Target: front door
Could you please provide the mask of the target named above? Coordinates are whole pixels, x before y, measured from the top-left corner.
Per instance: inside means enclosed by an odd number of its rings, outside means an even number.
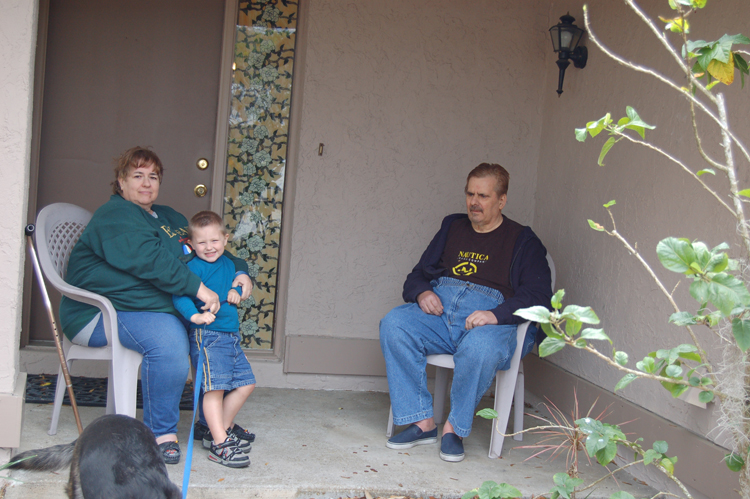
[[[213,189],[211,185],[216,129],[224,7],[222,0],[50,0],[43,101],[37,200],[37,211],[49,203],[69,202],[93,211],[109,199],[113,177],[113,159],[132,146],[150,146],[164,163],[165,174],[157,203],[173,207],[188,218],[198,211],[209,209]],[[35,283],[28,332],[28,341],[51,340],[50,327]],[[206,186],[207,195],[198,198],[195,192],[198,185]],[[197,165],[202,158],[209,161],[208,167],[200,170]],[[60,297],[53,296],[55,311]],[[223,196],[223,185],[217,195]]]

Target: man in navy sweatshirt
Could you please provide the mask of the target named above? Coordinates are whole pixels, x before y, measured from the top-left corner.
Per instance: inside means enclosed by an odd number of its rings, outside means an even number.
[[[548,306],[552,295],[550,270],[546,258],[546,249],[532,230],[502,215],[507,199],[509,173],[501,165],[482,163],[469,173],[465,189],[467,213],[449,215],[404,283],[403,298],[407,303],[392,310],[380,323],[380,343],[386,363],[394,424],[410,426],[387,441],[386,447],[399,450],[437,442],[437,431],[425,371],[427,354],[452,354],[455,365],[451,394],[450,414],[443,427],[440,456],[445,461],[458,462],[464,459],[462,438],[469,435],[475,410],[482,396],[490,388],[497,369],[508,369],[516,346],[516,327],[524,320],[512,314],[517,310],[537,305]],[[524,356],[533,347],[535,330],[531,327],[522,348]]]

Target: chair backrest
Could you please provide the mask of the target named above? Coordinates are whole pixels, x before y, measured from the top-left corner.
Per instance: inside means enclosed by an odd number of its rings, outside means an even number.
[[[59,289],[64,282],[69,259],[73,248],[92,216],[87,210],[69,203],[56,203],[44,207],[38,215],[35,233],[35,241],[41,268],[45,275],[52,285]]]

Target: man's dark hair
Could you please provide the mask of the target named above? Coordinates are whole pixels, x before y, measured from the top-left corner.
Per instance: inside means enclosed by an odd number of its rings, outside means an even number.
[[[468,175],[465,190],[468,190],[468,183],[471,178],[475,178],[494,177],[496,181],[496,191],[499,197],[507,193],[509,182],[509,173],[505,168],[498,164],[483,163],[475,167]]]

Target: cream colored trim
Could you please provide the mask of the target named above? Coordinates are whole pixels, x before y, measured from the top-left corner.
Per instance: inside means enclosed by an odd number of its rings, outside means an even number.
[[[226,176],[226,167],[228,143],[228,124],[231,106],[232,65],[233,63],[237,20],[239,5],[239,0],[225,0],[223,36],[220,63],[219,93],[218,98],[214,155],[212,167],[211,204],[211,209],[217,213],[223,213],[223,201]]]
[[[373,339],[308,336],[286,336],[286,345],[284,361],[284,372],[299,374],[320,374],[382,376],[386,375],[384,359],[381,352],[379,341]]]
[[[305,2],[300,0],[298,7],[298,16],[292,86],[292,95],[290,112],[289,133],[287,147],[287,162],[285,170],[283,209],[282,216],[282,227],[279,251],[273,351],[280,361],[284,354],[286,327],[286,317],[292,247],[292,233],[296,186],[296,174],[300,159],[299,154],[299,140],[301,127],[302,105],[302,97],[304,93],[305,56],[306,52],[306,23]]]
[[[2,425],[0,425],[0,448],[18,448],[20,445],[21,432],[23,420],[23,413],[25,398],[25,393],[27,374],[24,372],[19,372],[14,389],[13,394],[0,394],[0,421],[2,421]]]
[[[44,83],[46,63],[47,41],[49,22],[49,0],[39,0],[38,23],[34,77],[32,121],[32,131],[30,153],[29,191],[28,198],[27,223],[35,223],[37,208],[38,182],[41,133],[43,109]],[[33,272],[30,260],[27,257],[24,268],[22,325],[20,346],[25,347],[29,341],[31,294],[33,281]]]
[[[708,497],[723,498],[739,497],[734,490],[738,487],[738,474],[730,472],[722,461],[726,450],[704,438],[616,395],[532,354],[524,358],[525,389],[542,399],[547,398],[568,416],[573,409],[573,390],[575,389],[581,411],[586,412],[596,400],[597,413],[609,406],[607,422],[618,423],[630,421],[624,428],[627,433],[644,438],[643,446],[650,447],[656,440],[664,440],[669,444],[669,456],[678,456],[679,461],[675,468],[675,475],[684,483]],[[670,396],[665,392],[665,398]]]

